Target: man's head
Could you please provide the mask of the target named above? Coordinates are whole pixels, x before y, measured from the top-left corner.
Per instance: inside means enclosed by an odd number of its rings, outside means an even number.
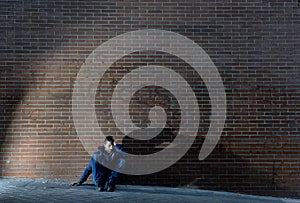
[[[104,148],[107,153],[111,153],[114,148],[115,141],[113,137],[111,136],[107,136],[105,139],[104,144]]]

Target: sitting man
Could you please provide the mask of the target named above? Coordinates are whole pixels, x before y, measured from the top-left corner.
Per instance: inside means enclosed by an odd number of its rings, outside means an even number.
[[[122,149],[120,145],[116,145],[114,140],[112,136],[106,136],[103,147],[98,147],[98,151],[93,153],[92,157],[89,163],[78,182],[71,183],[71,186],[79,186],[86,181],[90,174],[92,174],[92,178],[94,183],[99,189],[100,192],[104,191],[113,192],[116,184],[119,178],[120,174],[119,172],[124,168],[125,164],[125,159],[123,158],[123,154]],[[109,169],[105,166],[111,166],[108,168],[113,168],[114,170]]]

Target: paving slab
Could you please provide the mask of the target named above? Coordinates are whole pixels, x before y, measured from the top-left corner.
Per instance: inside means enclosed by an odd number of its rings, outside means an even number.
[[[213,191],[185,188],[160,187],[131,185],[118,185],[115,192],[99,192],[93,184],[85,184],[81,186],[70,187],[68,182],[57,180],[34,179],[24,178],[0,178],[0,203],[15,203],[23,202],[27,203],[36,202],[93,202],[115,202],[130,203],[134,202],[151,203],[155,202],[164,203],[191,203],[195,202],[216,203],[237,203],[241,202],[246,203],[300,203],[300,199],[282,198],[278,198],[266,196],[259,196],[234,193]]]

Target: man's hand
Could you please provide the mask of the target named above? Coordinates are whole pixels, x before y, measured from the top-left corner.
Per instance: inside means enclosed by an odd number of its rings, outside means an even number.
[[[69,185],[71,186],[80,186],[81,184],[77,182],[74,182]]]

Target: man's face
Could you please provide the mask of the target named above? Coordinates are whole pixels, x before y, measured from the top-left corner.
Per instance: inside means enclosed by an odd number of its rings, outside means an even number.
[[[113,148],[113,146],[109,141],[105,141],[104,146],[105,150],[107,153],[111,153]]]

